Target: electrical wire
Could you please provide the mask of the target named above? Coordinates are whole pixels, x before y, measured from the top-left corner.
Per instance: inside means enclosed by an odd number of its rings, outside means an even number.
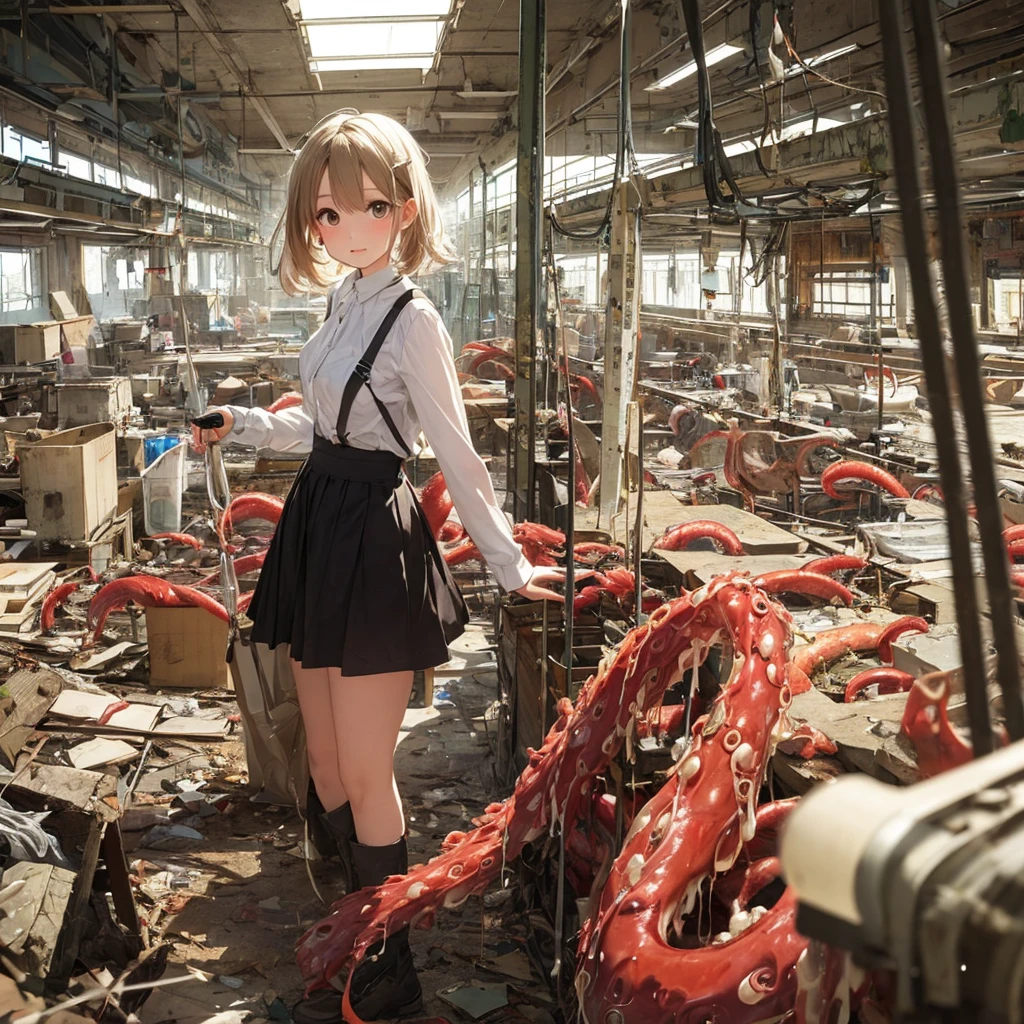
[[[621,7],[619,56],[620,65],[616,137],[616,151],[613,181],[604,215],[598,227],[592,230],[574,231],[561,225],[552,207],[548,210],[552,229],[563,237],[578,240],[590,240],[603,238],[610,229],[617,185],[622,175],[627,156],[631,159],[631,167],[636,168],[636,158],[633,149],[629,83],[629,35],[631,22],[630,11],[630,0],[620,0]]]
[[[795,49],[788,35],[783,30],[782,35],[788,51],[790,55],[803,71],[812,75],[833,86],[852,92],[880,97],[883,101],[886,97],[884,93],[876,90],[854,86],[837,81],[817,71],[803,60]]]
[[[743,201],[742,193],[733,175],[728,157],[725,152],[720,133],[714,121],[710,82],[705,53],[699,0],[679,0],[697,70],[698,90],[698,126],[696,144],[695,163],[702,167],[705,192],[711,211],[733,211],[735,204]],[[724,180],[732,194],[728,197],[722,192],[719,181]]]

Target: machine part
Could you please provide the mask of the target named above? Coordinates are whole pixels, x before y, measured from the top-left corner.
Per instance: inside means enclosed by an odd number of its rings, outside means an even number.
[[[956,1020],[1024,1023],[1024,801],[1024,743],[1020,742],[909,788],[891,787],[862,775],[851,775],[810,792],[792,812],[782,838],[781,852],[784,874],[798,895],[797,927],[803,934],[852,951],[857,962],[867,968],[892,970],[896,973],[895,1012],[920,1016],[921,1009],[957,1011]]]

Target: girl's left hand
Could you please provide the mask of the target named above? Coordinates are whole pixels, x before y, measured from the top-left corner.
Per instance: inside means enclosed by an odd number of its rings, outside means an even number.
[[[522,587],[513,592],[530,600],[548,599],[564,603],[565,596],[539,584],[546,583],[564,583],[565,577],[565,570],[561,568],[538,567],[533,570],[530,581]],[[579,579],[585,576],[593,575],[593,570],[582,570],[577,568],[573,578]]]

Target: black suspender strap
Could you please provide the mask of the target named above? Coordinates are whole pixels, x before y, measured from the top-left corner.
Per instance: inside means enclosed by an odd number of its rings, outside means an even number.
[[[409,457],[412,453],[398,429],[388,409],[370,387],[370,377],[373,364],[384,342],[401,312],[412,299],[426,297],[420,289],[410,289],[402,294],[395,302],[385,317],[370,343],[355,367],[346,384],[343,394],[336,427],[336,432],[341,444],[347,444],[347,424],[352,405],[360,387],[366,386],[379,412],[396,440]]]

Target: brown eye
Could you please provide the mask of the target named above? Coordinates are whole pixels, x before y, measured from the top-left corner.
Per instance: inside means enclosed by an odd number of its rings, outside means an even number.
[[[375,219],[382,219],[388,214],[392,207],[391,203],[381,200],[376,200],[367,205],[367,209]]]
[[[328,208],[323,208],[317,214],[316,219],[321,225],[336,226],[339,222],[339,215],[334,209]]]

